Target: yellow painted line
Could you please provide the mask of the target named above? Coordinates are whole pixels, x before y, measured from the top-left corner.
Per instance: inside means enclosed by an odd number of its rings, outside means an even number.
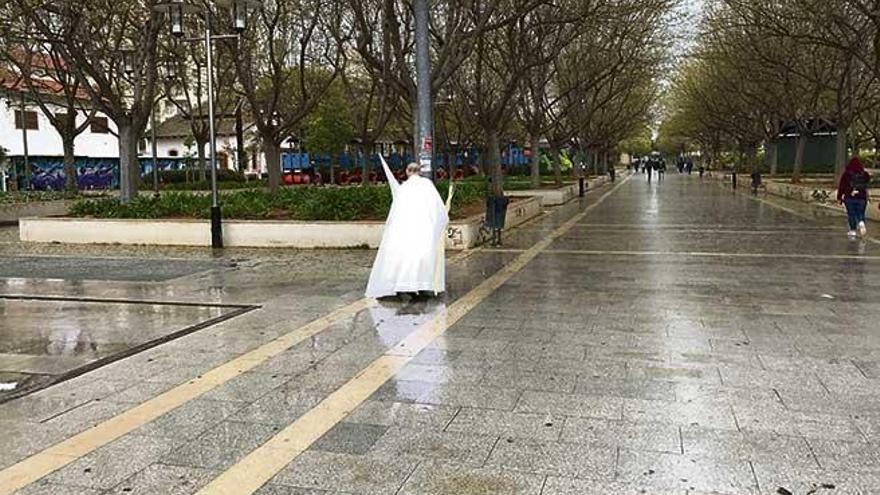
[[[340,308],[205,373],[200,377],[178,386],[110,419],[0,471],[0,495],[8,495],[86,455],[94,450],[115,440],[151,421],[255,368],[299,343],[312,337],[340,320],[351,317],[375,304],[375,300],[365,298]]]
[[[340,422],[398,372],[421,351],[523,268],[556,240],[572,228],[592,210],[627,182],[628,178],[621,181],[592,204],[563,224],[535,245],[519,254],[514,260],[452,304],[431,321],[425,323],[312,409],[223,473],[199,491],[196,495],[248,495],[255,492],[322,436]]]
[[[583,250],[555,249],[546,251],[542,254],[551,255],[615,256],[662,256],[728,258],[760,258],[783,259],[818,259],[841,260],[880,260],[880,256],[854,255],[835,255],[813,254],[783,253],[738,253],[716,252],[702,252],[698,251],[688,252],[658,251],[627,251],[605,250]],[[508,250],[508,252],[516,252],[516,250]]]

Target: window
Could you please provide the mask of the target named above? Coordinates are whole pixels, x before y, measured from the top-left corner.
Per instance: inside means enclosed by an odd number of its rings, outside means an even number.
[[[24,119],[22,119],[22,114],[21,110],[15,111],[15,125],[16,129],[38,130],[39,128],[38,120],[38,116],[37,112],[33,111],[24,111]]]
[[[179,156],[179,154],[178,150],[174,149],[170,149],[167,154],[171,157],[175,157]]]
[[[93,117],[90,122],[90,132],[98,134],[108,134],[109,130],[108,119],[105,117]]]

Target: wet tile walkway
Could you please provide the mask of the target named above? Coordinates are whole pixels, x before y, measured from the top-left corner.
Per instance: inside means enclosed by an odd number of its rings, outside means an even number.
[[[641,175],[553,212],[511,235],[502,251],[480,250],[449,264],[450,292],[444,300],[377,304],[359,299],[373,253],[360,251],[295,253],[244,251],[213,258],[197,251],[107,248],[109,256],[159,264],[165,257],[198,260],[211,266],[170,278],[34,278],[21,274],[0,281],[0,292],[261,305],[261,309],[175,340],[0,407],[0,493],[41,494],[420,494],[443,495],[490,494],[880,494],[880,243],[847,241],[842,217],[803,206],[737,195],[713,182],[673,175],[649,185]],[[20,245],[0,242],[0,252],[33,257],[90,257],[76,248]]]

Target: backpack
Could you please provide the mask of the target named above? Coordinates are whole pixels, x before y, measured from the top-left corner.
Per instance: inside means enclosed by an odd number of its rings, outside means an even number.
[[[869,180],[867,174],[863,172],[853,172],[850,177],[850,185],[853,191],[857,191],[862,192],[867,191],[869,184]]]

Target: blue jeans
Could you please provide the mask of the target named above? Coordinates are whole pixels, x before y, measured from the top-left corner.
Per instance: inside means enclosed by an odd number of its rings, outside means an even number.
[[[849,226],[850,230],[856,230],[859,223],[865,221],[865,216],[867,201],[863,199],[853,198],[845,198],[844,201],[847,213]]]

